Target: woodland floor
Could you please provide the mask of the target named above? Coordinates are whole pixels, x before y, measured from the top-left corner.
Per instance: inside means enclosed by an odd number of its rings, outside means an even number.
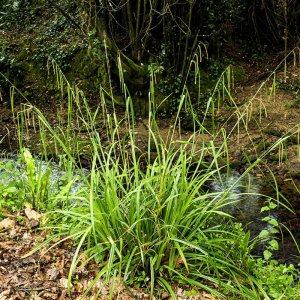
[[[279,185],[280,192],[288,199],[295,213],[286,212],[284,224],[291,227],[296,239],[300,243],[300,145],[299,141],[300,111],[300,104],[290,89],[295,83],[300,87],[300,66],[295,67],[289,62],[286,84],[276,90],[276,97],[269,97],[273,76],[264,86],[263,84],[284,55],[254,62],[239,53],[230,52],[245,70],[246,78],[240,86],[236,86],[234,97],[237,107],[232,104],[222,106],[217,116],[217,126],[223,126],[227,132],[233,131],[228,143],[232,168],[242,173],[250,161],[254,161],[263,151],[284,135],[294,133],[287,141],[282,150],[284,154],[281,159],[278,152],[274,151],[267,156],[262,164],[253,171],[256,177],[271,181],[270,170],[274,173]],[[46,252],[45,246],[30,256],[23,257],[48,238],[48,232],[39,229],[41,216],[36,212],[27,208],[15,215],[3,210],[4,219],[0,223],[0,300],[32,299],[80,299],[98,271],[98,266],[93,262],[83,265],[87,258],[83,254],[82,259],[83,266],[74,273],[68,293],[68,273],[76,247],[69,240],[55,246],[56,241],[52,241],[53,248]],[[48,22],[55,20],[54,10],[40,11],[40,17],[28,27],[18,26],[9,32],[0,31],[0,39],[10,45],[10,51],[18,56],[21,52],[25,63],[27,58],[42,53],[54,45],[54,37],[60,36],[61,49],[66,49],[72,44],[81,46],[82,38],[71,29],[61,36],[58,31],[50,32]],[[0,149],[7,152],[14,152],[18,147],[16,132],[16,124],[13,118],[9,96],[0,94]],[[28,94],[42,109],[50,123],[55,123],[56,112],[54,108],[52,91],[37,90]],[[114,292],[114,299],[150,299],[142,290],[132,290],[121,283],[115,283]],[[146,151],[148,137],[147,120],[139,119],[136,124],[137,142],[139,148]],[[84,299],[109,299],[110,287],[99,281]],[[191,299],[214,300],[214,296],[199,290],[196,296],[187,296],[187,290],[183,287],[175,287],[175,291],[179,299]],[[160,135],[168,142],[170,126],[174,118],[164,118],[159,120]],[[238,110],[241,114],[245,109],[251,113],[247,129],[242,126],[239,128],[235,127]],[[286,239],[280,260],[289,261],[292,254],[296,254],[290,240]],[[188,126],[180,132],[176,132],[172,139],[178,141],[188,141],[192,133]],[[30,127],[25,145],[31,148],[36,142],[34,129]],[[38,85],[38,78],[32,73],[23,84],[21,88]],[[276,80],[283,82],[283,68],[279,68]],[[156,299],[169,299],[169,295],[163,292],[156,295]],[[210,137],[205,135],[199,135],[199,148],[203,140],[209,141]],[[22,100],[16,99],[15,112],[21,108]],[[37,38],[41,32],[48,33],[42,41]],[[38,100],[46,98],[45,102],[39,105]],[[266,193],[272,193],[271,188],[266,187]]]
[[[76,299],[91,300],[95,299],[106,300],[110,299],[112,282],[108,285],[101,280],[85,295],[85,294],[93,280],[99,271],[99,266],[93,262],[86,263],[87,257],[82,254],[79,266],[72,276],[70,288],[68,290],[68,274],[76,248],[72,244],[70,241],[65,241],[56,245],[59,240],[50,242],[53,247],[47,250],[47,246],[43,246],[30,256],[25,256],[48,238],[47,231],[38,229],[42,215],[33,210],[26,208],[25,210],[13,215],[6,211],[7,217],[0,222],[0,300],[20,300],[24,299],[35,300],[59,300]],[[112,299],[129,300],[146,300],[151,298],[142,290],[127,287],[121,282],[116,280],[113,285]],[[184,299],[214,300],[218,299],[204,291],[197,290],[195,296],[186,296],[190,290],[178,286],[174,286],[175,292],[179,300]],[[151,299],[171,299],[168,293],[162,291]]]

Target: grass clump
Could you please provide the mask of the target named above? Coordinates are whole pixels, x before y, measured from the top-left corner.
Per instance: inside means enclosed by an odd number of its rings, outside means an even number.
[[[141,169],[143,158],[135,142],[134,125],[129,122],[127,135],[125,142],[119,131],[121,125],[115,116],[109,119],[112,131],[108,134],[110,141],[104,141],[99,132],[86,123],[90,138],[92,151],[92,163],[90,172],[87,176],[82,172],[82,180],[86,186],[79,194],[70,195],[69,200],[72,204],[68,209],[58,210],[48,215],[48,226],[53,226],[59,235],[68,236],[78,241],[78,246],[70,271],[69,283],[75,269],[81,261],[79,254],[83,249],[102,266],[93,283],[104,279],[113,288],[112,282],[122,280],[125,285],[146,288],[153,297],[159,286],[168,291],[174,299],[173,283],[187,284],[204,289],[219,297],[238,295],[251,299],[259,299],[259,295],[267,295],[251,274],[252,260],[250,256],[250,233],[243,230],[240,224],[235,224],[229,215],[224,212],[224,207],[237,200],[230,198],[230,191],[234,185],[226,188],[220,192],[210,192],[208,188],[210,181],[220,177],[221,170],[217,160],[223,160],[225,145],[216,148],[213,142],[203,145],[201,150],[194,147],[190,150],[185,149],[191,142],[177,144],[172,142],[167,145],[157,131],[154,117],[149,114],[149,127],[148,152],[145,156],[149,156],[151,151],[156,153],[156,158]],[[40,111],[36,110],[38,116],[55,139],[55,131],[42,115]],[[68,147],[57,134],[57,144],[68,153]],[[207,153],[213,153],[214,157],[211,163],[205,163],[204,158]]]
[[[59,211],[63,232],[71,236],[77,233],[80,247],[85,245],[90,256],[103,265],[98,277],[113,278],[121,277],[126,284],[135,284],[137,279],[144,273],[142,285],[148,288],[152,296],[157,283],[172,293],[170,282],[176,281],[204,288],[217,295],[222,295],[212,287],[216,284],[230,292],[251,292],[255,285],[237,285],[238,280],[246,281],[249,265],[249,257],[248,246],[250,234],[245,232],[230,220],[230,216],[223,212],[222,208],[228,204],[228,190],[221,193],[208,193],[207,188],[208,181],[214,178],[215,170],[195,171],[200,169],[201,161],[194,166],[192,159],[183,149],[162,151],[159,157],[143,171],[139,167],[139,160],[133,159],[132,164],[124,163],[113,155],[115,143],[108,152],[95,151],[87,192],[85,199],[67,211]],[[54,214],[54,221],[57,227],[58,215]],[[74,265],[71,269],[75,268],[77,257],[74,257]]]
[[[187,285],[208,291],[219,298],[230,299],[284,299],[299,292],[299,285],[292,286],[299,273],[296,269],[272,263],[270,250],[275,251],[275,241],[272,236],[264,253],[264,259],[258,260],[252,257],[251,251],[258,239],[251,240],[250,235],[223,208],[239,200],[232,196],[231,190],[265,157],[288,137],[278,140],[252,163],[237,181],[217,192],[209,190],[210,181],[222,178],[222,168],[229,173],[229,152],[227,142],[228,135],[222,128],[218,134],[213,130],[210,142],[197,143],[199,135],[210,132],[204,128],[204,119],[212,109],[212,126],[214,130],[214,99],[210,97],[202,123],[196,120],[194,111],[190,108],[193,119],[194,132],[188,141],[178,143],[172,139],[175,131],[180,129],[180,110],[185,106],[189,109],[188,92],[182,94],[177,114],[167,142],[160,136],[154,112],[149,111],[148,128],[148,150],[144,154],[136,145],[135,122],[130,95],[126,99],[126,111],[123,119],[119,120],[115,112],[109,113],[104,96],[97,108],[92,110],[78,89],[73,90],[67,83],[66,94],[63,75],[59,73],[59,87],[68,98],[67,123],[52,126],[38,108],[29,105],[29,110],[33,112],[40,128],[41,143],[45,151],[51,147],[58,151],[57,156],[62,158],[60,165],[65,172],[66,180],[55,193],[47,194],[48,173],[40,173],[30,153],[25,151],[22,156],[25,162],[27,178],[25,185],[34,207],[48,210],[44,223],[54,231],[48,242],[60,236],[63,241],[69,238],[76,240],[77,248],[70,268],[69,279],[69,289],[75,269],[82,263],[81,256],[82,250],[90,256],[87,262],[93,259],[100,265],[100,271],[84,294],[88,295],[91,287],[101,280],[110,286],[112,299],[115,285],[121,281],[127,286],[141,287],[147,290],[151,297],[158,294],[161,288],[167,291],[176,300],[175,284]],[[88,137],[88,147],[92,163],[87,173],[80,165],[81,146],[79,137],[81,133]],[[73,175],[75,166],[79,168],[81,186],[73,192],[69,192],[76,179]],[[26,115],[19,123],[19,138],[26,127]],[[283,279],[284,284],[277,284],[274,277],[266,278],[273,272]],[[96,127],[100,116],[105,128],[102,132]],[[238,123],[244,121],[245,113],[240,113]],[[149,107],[155,94],[151,92]],[[278,205],[280,199],[273,199]],[[273,226],[271,219],[265,219]],[[218,136],[218,146],[214,143]],[[200,127],[200,132],[195,131]]]

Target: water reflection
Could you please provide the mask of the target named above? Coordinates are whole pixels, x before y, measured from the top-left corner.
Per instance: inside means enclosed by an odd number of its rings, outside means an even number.
[[[211,182],[211,191],[220,193],[226,197],[226,202],[230,204],[224,205],[224,211],[228,213],[234,217],[236,221],[242,223],[246,228],[250,230],[253,236],[257,236],[262,229],[268,229],[269,225],[262,221],[262,220],[265,215],[261,213],[261,209],[264,205],[267,198],[262,195],[263,181],[249,174],[242,176],[237,172],[232,170],[228,173],[221,173],[217,175],[215,180]],[[279,218],[278,213],[272,210],[270,217],[278,220]]]

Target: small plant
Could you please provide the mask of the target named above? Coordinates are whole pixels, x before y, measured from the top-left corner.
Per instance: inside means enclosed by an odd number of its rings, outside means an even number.
[[[300,271],[293,265],[280,264],[277,260],[271,259],[274,253],[279,250],[279,245],[276,236],[280,231],[280,225],[272,213],[278,206],[273,199],[268,199],[260,211],[268,214],[261,220],[267,223],[267,225],[260,233],[258,238],[260,242],[264,243],[263,258],[260,258],[253,261],[254,262],[253,273],[255,277],[272,299],[299,299],[300,291],[299,279],[300,275]]]
[[[82,187],[84,182],[78,182],[78,177],[73,174],[73,166],[69,162],[62,166],[63,170],[56,165],[54,172],[51,164],[33,157],[28,149],[23,148],[20,155],[17,158],[0,161],[0,211],[3,207],[11,212],[17,211],[23,208],[25,203],[29,205],[34,209],[43,210],[49,210],[57,208],[68,207],[71,198],[85,191],[86,187]]]
[[[267,216],[262,219],[262,221],[267,222],[267,227],[260,232],[259,237],[260,241],[264,243],[266,243],[264,253],[263,251],[264,259],[267,261],[271,258],[274,251],[278,251],[279,250],[279,246],[277,241],[274,237],[275,235],[279,233],[279,224],[277,220],[272,216],[271,212],[279,206],[273,201],[269,199],[266,204],[261,208],[261,212],[267,212],[268,214]]]
[[[271,260],[257,259],[255,262],[255,266],[253,270],[255,277],[258,281],[266,290],[269,296],[276,300],[279,299],[285,300],[295,299],[299,299],[300,291],[300,286],[299,282],[300,272],[294,265],[279,264],[277,260]]]
[[[101,58],[101,55],[103,55],[103,49],[105,49],[105,43],[98,38],[96,34],[96,30],[94,27],[94,29],[88,32],[89,43],[90,53],[93,57],[97,59]]]
[[[5,209],[10,210],[8,211],[12,212],[22,209],[25,199],[24,183],[21,172],[15,168],[14,164],[10,161],[0,161],[0,210]]]
[[[24,148],[22,151],[22,155],[21,157],[23,162],[25,163],[26,169],[25,185],[26,195],[29,201],[33,208],[45,209],[44,205],[47,203],[48,197],[49,188],[51,184],[50,180],[51,170],[50,166],[43,168],[42,162],[38,163],[35,161],[28,149]]]

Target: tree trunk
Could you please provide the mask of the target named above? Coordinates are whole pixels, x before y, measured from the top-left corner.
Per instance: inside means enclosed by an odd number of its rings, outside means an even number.
[[[128,86],[129,92],[135,91],[136,92],[144,90],[148,82],[148,75],[146,69],[142,66],[136,63],[121,51],[118,48],[113,38],[109,37],[108,31],[104,17],[98,13],[99,8],[96,0],[91,0],[90,3],[84,5],[86,12],[91,18],[90,25],[96,29],[97,38],[105,43],[106,51],[110,60],[108,68],[111,69],[106,71],[113,73],[118,78],[121,71],[123,72],[124,83]],[[118,57],[120,58],[122,70],[118,70],[120,69],[120,63],[118,63]]]

